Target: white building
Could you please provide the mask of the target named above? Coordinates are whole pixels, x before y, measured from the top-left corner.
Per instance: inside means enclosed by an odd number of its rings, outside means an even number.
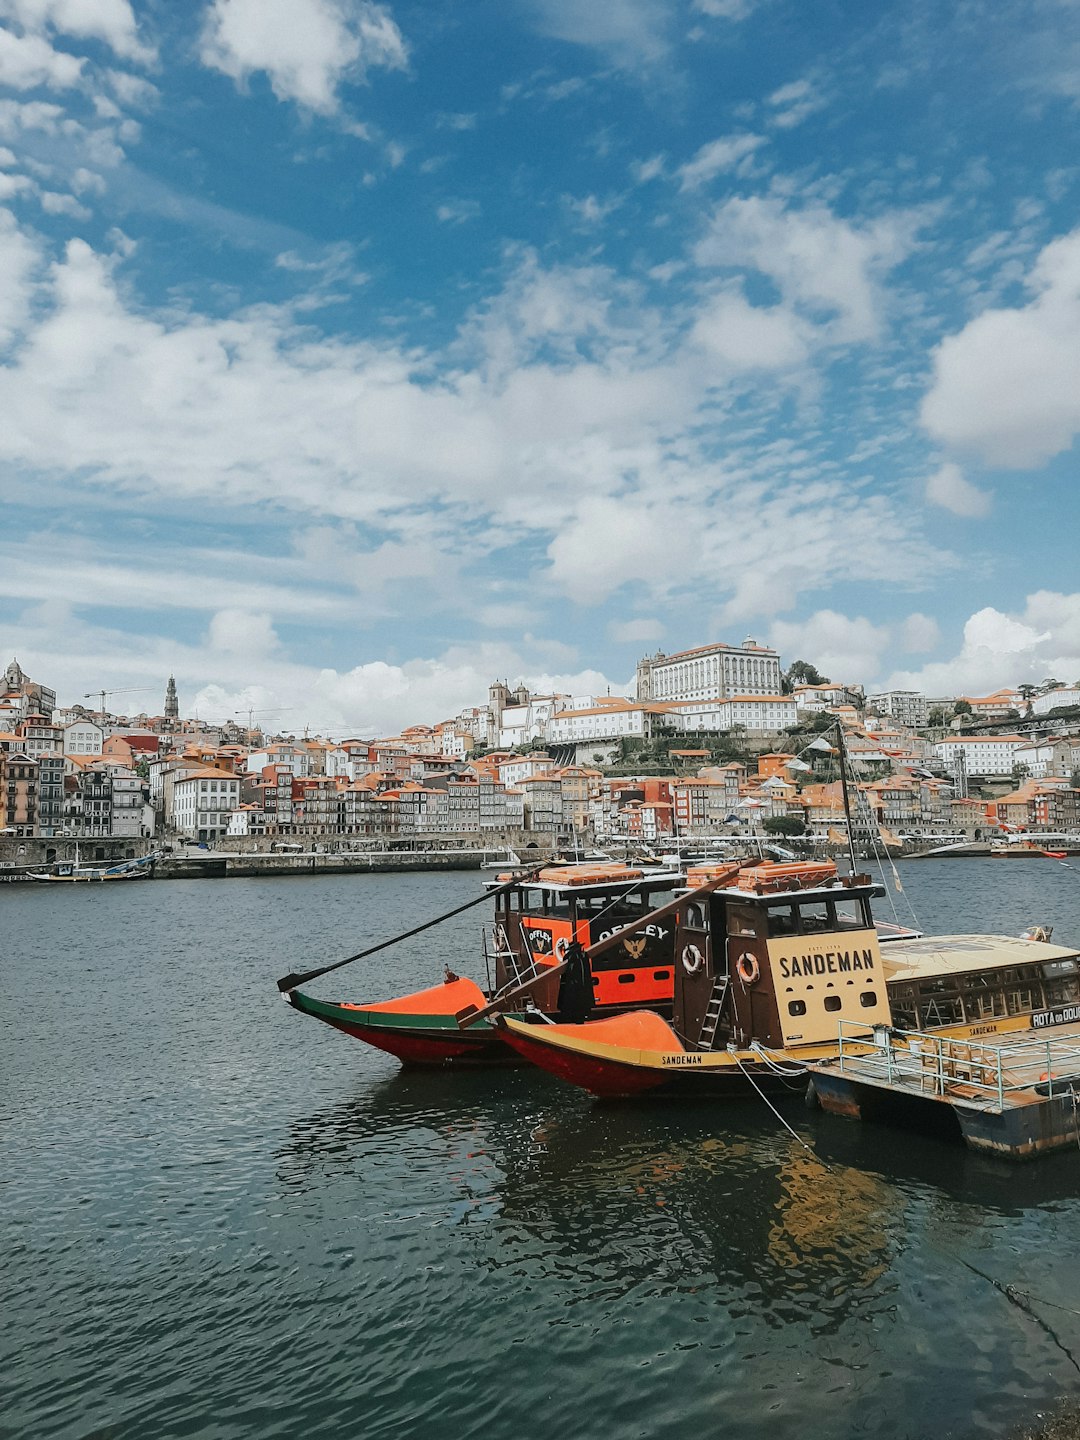
[[[912,728],[923,728],[928,724],[929,706],[926,696],[919,692],[893,690],[869,695],[867,699],[867,707],[875,710],[880,714]]]
[[[739,647],[719,642],[668,656],[660,652],[639,662],[637,669],[637,700],[642,701],[671,701],[724,698],[745,694],[779,695],[783,689],[778,653],[748,637]]]
[[[980,737],[956,737],[936,743],[935,749],[942,759],[948,770],[955,773],[961,766],[966,775],[990,776],[995,775],[1011,775],[1016,762],[1016,751],[1026,744],[1025,738],[1017,735]]]
[[[727,699],[717,699],[695,702],[676,702],[670,707],[683,730],[725,733],[737,725],[751,733],[775,733],[797,724],[797,708],[794,699],[778,692],[762,694],[736,694]]]
[[[570,743],[630,736],[643,737],[646,732],[646,706],[628,700],[612,699],[599,704],[595,702],[584,707],[562,709],[553,714],[548,730],[547,743]]]
[[[798,709],[812,713],[822,713],[840,706],[858,703],[862,698],[859,687],[825,682],[819,685],[800,684],[794,686],[791,693]]]
[[[499,764],[499,782],[504,786],[516,786],[523,780],[532,776],[545,773],[555,768],[555,761],[549,756],[540,754],[512,758]]]
[[[1066,686],[1034,697],[1031,702],[1032,713],[1036,715],[1046,715],[1055,709],[1063,707],[1080,706],[1080,687],[1072,686]]]
[[[226,772],[208,768],[193,770],[173,781],[171,823],[177,833],[190,836],[201,841],[213,841],[227,833],[231,814],[239,804],[240,778]]]
[[[63,751],[65,755],[100,756],[102,752],[104,732],[101,726],[88,719],[79,719],[63,726]]]

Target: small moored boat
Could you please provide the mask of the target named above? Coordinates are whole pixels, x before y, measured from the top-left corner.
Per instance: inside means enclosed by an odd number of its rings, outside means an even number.
[[[601,862],[576,865],[554,865],[520,876],[502,874],[492,896],[495,908],[492,928],[484,932],[482,952],[487,988],[448,971],[445,983],[387,1000],[359,1003],[317,1000],[299,988],[305,977],[291,976],[279,984],[285,1000],[296,1009],[392,1055],[408,1065],[520,1064],[520,1058],[485,1014],[464,1028],[458,1022],[496,1005],[522,1003],[524,985],[529,984],[534,1010],[550,1018],[580,1013],[582,971],[567,976],[563,961],[573,946],[582,949],[626,931],[591,968],[589,1001],[599,1016],[645,1007],[670,1014],[674,984],[674,926],[650,919],[659,899],[671,897],[684,878],[677,870],[648,871],[625,865]]]

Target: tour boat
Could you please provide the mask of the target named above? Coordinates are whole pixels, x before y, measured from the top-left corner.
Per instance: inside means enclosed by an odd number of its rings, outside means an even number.
[[[498,1017],[507,1040],[524,1058],[597,1096],[612,1098],[647,1094],[739,1098],[803,1088],[807,1067],[833,1061],[843,1045],[848,1056],[884,1032],[896,1033],[896,1044],[919,1054],[919,1040],[902,1038],[901,1031],[933,1032],[944,1039],[992,1044],[990,1037],[1063,1026],[1080,1028],[1080,951],[1050,944],[1049,931],[1040,926],[1023,937],[957,935],[925,938],[914,931],[882,937],[873,920],[870,901],[885,890],[864,875],[839,876],[832,862],[797,865],[761,864],[742,869],[734,883],[687,901],[675,918],[676,981],[671,1021],[643,1012],[573,1024],[534,1024],[529,1017]],[[690,886],[704,878],[690,870]]]
[[[611,940],[618,932],[627,931],[592,963],[588,981],[595,1013],[605,1017],[644,1007],[670,1014],[674,981],[674,934],[672,924],[651,918],[658,896],[671,895],[685,880],[678,870],[653,871],[615,863],[589,863],[549,866],[523,876],[501,875],[493,894],[495,909],[491,932],[484,931],[482,952],[488,987],[448,971],[444,983],[393,999],[363,1003],[318,1000],[298,987],[307,977],[289,977],[278,985],[290,1006],[413,1065],[520,1064],[520,1057],[485,1015],[463,1029],[458,1023],[497,1004],[523,1002],[522,984],[531,984],[531,1005],[544,1016],[567,1015],[571,1002],[563,959],[573,943],[581,949]]]
[[[687,875],[688,895],[675,917],[675,980],[672,1018],[640,1012],[570,1024],[535,1024],[531,1017],[499,1016],[496,1022],[510,1045],[532,1063],[603,1098],[628,1097],[647,1093],[734,1098],[785,1091],[804,1074],[806,1063],[835,1053],[839,1019],[859,1020],[868,1028],[889,1022],[881,941],[870,912],[870,898],[884,890],[863,874],[841,878],[833,861],[788,863],[767,861],[741,867],[731,881],[700,895],[716,868],[692,867]]]

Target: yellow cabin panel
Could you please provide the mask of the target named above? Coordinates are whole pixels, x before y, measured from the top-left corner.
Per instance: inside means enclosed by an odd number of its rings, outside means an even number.
[[[892,1022],[878,937],[874,929],[859,929],[770,939],[767,943],[768,961],[785,1047],[837,1041],[840,1021],[863,1023],[867,1029]]]

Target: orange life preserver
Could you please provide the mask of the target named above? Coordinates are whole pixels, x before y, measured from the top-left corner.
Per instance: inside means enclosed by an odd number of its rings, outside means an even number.
[[[740,955],[736,964],[736,971],[743,984],[748,987],[756,984],[760,978],[760,965],[755,955],[747,950]]]
[[[700,949],[695,944],[688,944],[683,948],[681,959],[684,970],[687,974],[693,976],[700,972],[704,963],[704,957]]]

